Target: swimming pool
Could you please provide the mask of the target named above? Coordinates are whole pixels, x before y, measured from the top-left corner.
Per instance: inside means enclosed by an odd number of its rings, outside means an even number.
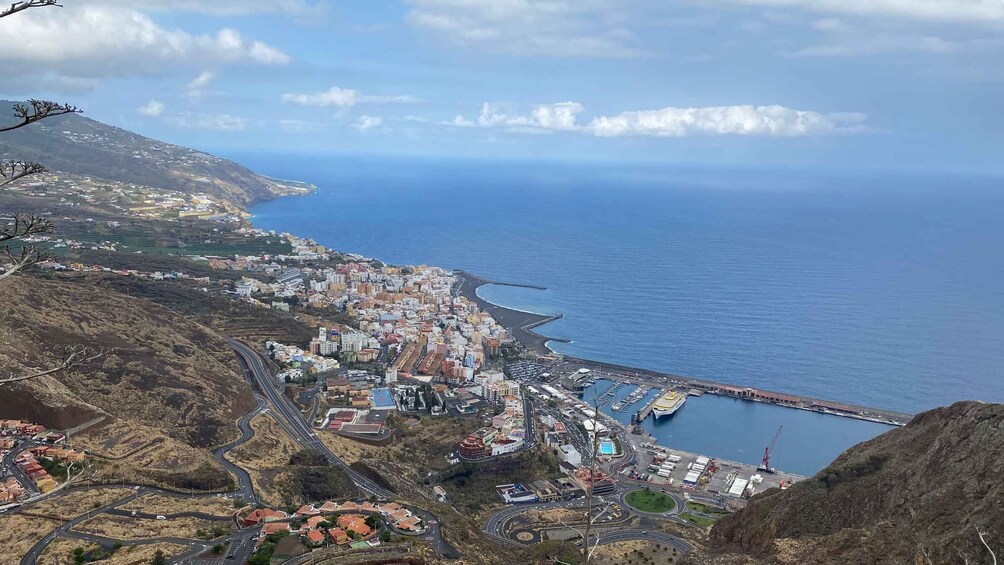
[[[605,441],[599,443],[599,453],[602,455],[615,455],[615,447],[613,442],[609,441]]]

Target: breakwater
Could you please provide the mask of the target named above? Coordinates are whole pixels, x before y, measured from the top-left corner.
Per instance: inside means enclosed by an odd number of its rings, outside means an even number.
[[[699,379],[652,370],[567,356],[562,356],[561,365],[588,369],[602,373],[604,378],[622,382],[662,387],[687,387],[707,393],[749,401],[770,404],[808,411],[893,425],[903,425],[913,418],[912,414],[859,405],[843,403],[703,379]],[[541,354],[554,354],[547,346],[548,341],[566,342],[570,340],[546,337],[533,330],[561,317],[560,313],[549,315],[531,313],[504,307],[485,300],[477,295],[477,288],[487,284],[498,284],[540,289],[531,285],[497,282],[458,269],[455,273],[457,280],[454,289],[455,295],[464,296],[492,315],[498,323],[509,329],[512,337],[528,348]]]

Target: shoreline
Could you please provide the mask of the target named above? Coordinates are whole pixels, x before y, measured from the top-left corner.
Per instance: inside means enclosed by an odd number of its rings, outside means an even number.
[[[575,364],[591,370],[615,371],[619,374],[610,375],[621,382],[659,386],[687,387],[715,395],[795,409],[895,426],[905,425],[915,415],[885,409],[845,403],[730,384],[712,380],[692,378],[665,372],[619,364],[579,358],[558,353],[548,347],[548,342],[571,343],[569,339],[547,337],[533,330],[564,316],[560,313],[549,316],[522,311],[496,304],[481,298],[477,293],[477,288],[490,284],[535,288],[539,287],[514,283],[502,283],[486,279],[458,268],[454,272],[458,279],[454,292],[471,300],[494,317],[497,322],[510,330],[512,337],[528,348],[542,355],[559,355],[564,363]]]
[[[566,363],[575,363],[585,368],[619,372],[621,375],[611,375],[622,381],[637,384],[686,387],[717,395],[837,416],[896,426],[903,426],[912,419],[914,414],[758,389],[715,381],[688,377],[665,372],[614,363],[577,358],[559,353],[549,346],[549,342],[572,343],[571,339],[546,336],[535,331],[538,327],[563,318],[562,312],[548,315],[518,310],[490,302],[478,295],[477,288],[490,284],[542,290],[548,289],[538,285],[491,280],[462,269],[453,269],[457,282],[453,289],[454,296],[462,296],[475,303],[483,310],[491,314],[498,323],[509,330],[512,337],[529,349],[541,355],[557,355]],[[311,186],[315,190],[305,193],[309,194],[319,189],[314,185],[298,181],[290,181]],[[253,226],[252,214],[247,221]],[[275,197],[297,196],[292,194]]]

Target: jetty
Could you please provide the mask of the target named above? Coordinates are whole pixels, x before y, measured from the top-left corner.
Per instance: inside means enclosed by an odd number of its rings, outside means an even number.
[[[640,410],[636,414],[636,419],[638,422],[642,422],[651,414],[655,404],[664,394],[665,390],[659,387],[657,394]]]

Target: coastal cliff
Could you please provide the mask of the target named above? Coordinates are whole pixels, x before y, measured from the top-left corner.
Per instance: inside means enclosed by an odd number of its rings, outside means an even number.
[[[831,563],[835,564],[898,563],[941,564],[990,563],[990,554],[981,541],[979,533],[1000,552],[1000,540],[1004,538],[1004,484],[999,477],[1004,459],[1004,405],[975,402],[961,402],[919,414],[907,425],[849,449],[812,478],[798,483],[784,491],[773,489],[753,497],[746,508],[717,522],[710,534],[712,553],[697,560],[703,563]]]

